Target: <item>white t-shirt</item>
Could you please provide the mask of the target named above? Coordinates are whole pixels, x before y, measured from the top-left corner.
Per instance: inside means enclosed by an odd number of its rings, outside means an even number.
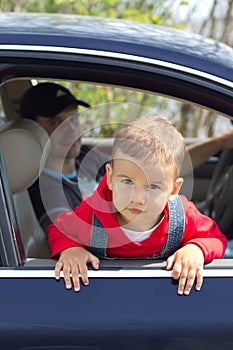
[[[140,244],[143,241],[149,238],[153,232],[160,224],[163,220],[164,218],[163,216],[159,223],[150,229],[145,231],[135,231],[129,230],[125,228],[122,227],[122,229],[124,233],[130,240],[136,244]]]

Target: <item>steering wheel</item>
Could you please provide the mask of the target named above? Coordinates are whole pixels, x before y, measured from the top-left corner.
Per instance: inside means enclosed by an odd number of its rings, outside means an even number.
[[[221,231],[227,235],[228,230],[233,227],[233,209],[231,205],[232,201],[233,193],[233,165],[230,166],[230,161],[232,157],[233,153],[233,149],[224,149],[221,154],[217,165],[215,169],[211,180],[209,186],[205,203],[205,207],[203,212],[207,215],[213,218],[217,223]]]

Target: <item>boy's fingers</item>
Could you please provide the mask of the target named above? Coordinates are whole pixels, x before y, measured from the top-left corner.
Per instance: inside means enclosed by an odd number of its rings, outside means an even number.
[[[86,263],[81,263],[83,264],[80,264],[79,268],[81,276],[82,281],[84,285],[88,285],[89,284],[88,275],[88,271]]]
[[[186,275],[185,269],[183,272],[182,270],[181,276],[179,282],[178,290],[178,294],[183,295],[181,294],[189,295],[192,288],[195,282],[195,278],[196,280],[196,290],[200,290],[202,286],[203,281],[203,277],[202,270],[199,269],[197,273],[196,269],[191,269],[186,276],[185,273]]]
[[[196,290],[199,291],[200,291],[203,283],[203,269],[199,269],[197,272],[196,281]]]
[[[72,272],[72,277],[73,287],[76,292],[79,292],[80,290],[80,282],[79,271],[78,267],[76,268],[72,268],[71,274]]]
[[[183,295],[187,279],[187,273],[185,274],[183,270],[179,280],[178,287],[178,293],[179,295]]]
[[[99,259],[95,256],[91,254],[90,253],[89,260],[89,261],[94,269],[99,269],[99,263],[100,263]]]
[[[168,258],[166,262],[167,266],[166,264],[166,269],[169,270],[171,270],[174,262],[175,257],[174,254]]]
[[[63,265],[64,264],[60,261],[58,261],[55,266],[55,279],[58,280],[60,279],[60,273],[62,269]]]
[[[185,295],[189,295],[193,285],[195,281],[196,273],[196,269],[191,269],[188,274],[186,283],[185,287],[184,292]]]
[[[177,280],[177,278],[178,280],[181,276],[182,278],[181,273],[185,274],[184,273],[184,268],[182,268],[182,264],[180,262],[176,262],[173,267],[173,272],[172,274],[173,278]],[[186,274],[185,275],[186,277]]]
[[[69,264],[64,264],[63,269],[64,279],[65,285],[67,289],[71,289],[72,288],[71,275],[71,268]]]

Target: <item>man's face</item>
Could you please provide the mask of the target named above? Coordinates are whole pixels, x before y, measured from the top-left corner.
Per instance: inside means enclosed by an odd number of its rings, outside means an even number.
[[[51,151],[50,156],[61,159],[61,158],[66,159],[76,158],[79,155],[81,146],[81,130],[77,108],[76,104],[74,104],[69,106],[64,110],[55,116],[50,118],[41,116],[38,116],[36,120],[46,131],[50,137],[51,141]]]

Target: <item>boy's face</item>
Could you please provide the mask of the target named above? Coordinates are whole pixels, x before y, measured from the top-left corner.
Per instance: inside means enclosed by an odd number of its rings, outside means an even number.
[[[114,159],[112,166],[108,164],[106,167],[108,187],[112,190],[113,198],[113,203],[116,209],[118,221],[120,225],[132,230],[139,231],[149,230],[159,222],[162,217],[163,210],[168,200],[174,200],[174,198],[179,191],[183,181],[181,178],[176,179],[174,167],[166,167],[162,169],[158,162],[152,161],[147,165],[136,162],[134,158],[127,157],[127,159],[119,158]]]

